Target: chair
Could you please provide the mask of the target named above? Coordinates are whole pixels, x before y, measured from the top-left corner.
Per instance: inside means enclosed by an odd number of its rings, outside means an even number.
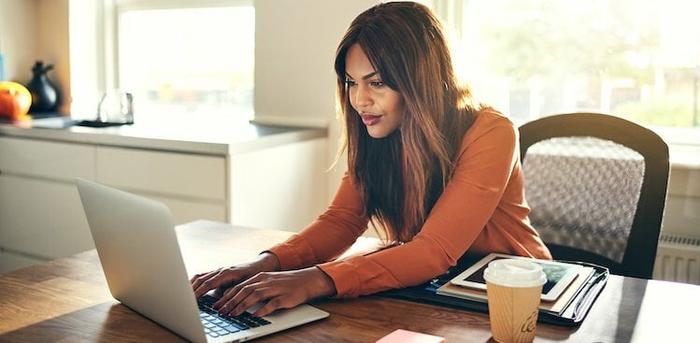
[[[592,113],[572,113],[546,117],[524,124],[519,128],[521,156],[525,178],[526,198],[531,208],[530,219],[556,259],[585,261],[608,267],[613,274],[651,279],[666,197],[669,171],[668,147],[660,137],[650,130],[626,120],[608,115]]]

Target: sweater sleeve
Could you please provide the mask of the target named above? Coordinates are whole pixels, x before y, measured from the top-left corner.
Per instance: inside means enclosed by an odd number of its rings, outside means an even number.
[[[303,268],[331,260],[347,250],[366,229],[369,221],[362,204],[361,196],[347,172],[346,172],[331,204],[326,211],[307,227],[298,234],[294,235],[284,242],[273,247],[269,251],[278,257],[281,270],[289,270]]]
[[[338,297],[354,297],[390,289],[411,286],[422,283],[443,273],[459,259],[473,243],[493,214],[506,187],[512,171],[518,160],[517,131],[506,118],[498,119],[464,137],[453,176],[431,211],[421,230],[410,242],[369,255],[353,257],[345,260],[325,263],[319,266],[334,281]]]

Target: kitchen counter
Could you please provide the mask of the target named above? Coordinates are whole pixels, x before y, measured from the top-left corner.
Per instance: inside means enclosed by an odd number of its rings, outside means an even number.
[[[0,123],[0,136],[5,136],[106,146],[140,148],[163,151],[215,155],[227,155],[258,150],[285,144],[326,137],[328,131],[324,128],[302,128],[261,125],[234,118],[224,117],[194,118],[190,116],[167,116],[138,117],[135,124],[114,127],[96,128],[77,126],[70,126],[70,118],[58,117],[11,123]]]
[[[161,202],[170,209],[175,224],[200,219],[215,220],[239,225],[291,230],[298,230],[314,220],[327,206],[327,130],[317,128],[298,128],[253,124],[245,120],[221,117],[204,119],[200,116],[177,117],[172,115],[167,118],[137,117],[135,125],[101,128],[73,126],[70,118],[57,117],[12,123],[0,123],[0,273],[38,262],[69,255],[92,248],[93,244],[75,183],[76,178],[94,181]]]

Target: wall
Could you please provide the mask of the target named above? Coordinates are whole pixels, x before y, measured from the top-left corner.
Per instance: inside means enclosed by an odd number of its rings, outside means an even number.
[[[251,227],[297,231],[306,227],[327,207],[326,198],[321,196],[326,191],[325,183],[317,181],[324,178],[323,172],[325,163],[326,138],[293,143],[251,152],[233,154],[230,159],[230,180],[229,191],[231,204],[231,222],[235,225]]]
[[[671,168],[667,199],[662,229],[662,233],[667,234],[675,234],[690,237],[700,238],[700,166],[685,166],[677,164]],[[697,153],[700,154],[700,149],[697,149]]]
[[[0,0],[0,52],[2,52],[5,58],[5,75],[6,79],[25,83],[30,80],[31,76],[30,70],[36,56],[36,51],[38,30],[37,21],[38,6],[39,0]]]
[[[32,77],[31,68],[36,60],[42,60],[46,63],[55,65],[55,70],[49,73],[49,77],[62,91],[65,96],[70,95],[69,78],[68,35],[68,0],[1,0],[0,5],[0,48],[5,57],[5,71],[7,79],[26,84]],[[65,99],[60,109],[62,113],[67,113],[70,99]]]
[[[54,70],[48,74],[50,79],[61,89],[61,93],[63,97],[59,111],[62,113],[69,113],[71,100],[70,75],[69,40],[69,29],[68,18],[69,0],[39,0],[37,16],[38,20],[38,29],[36,40],[38,43],[36,47],[35,60],[40,59],[49,64],[54,64]]]
[[[255,90],[255,122],[291,125],[305,125],[329,127],[329,136],[326,154],[327,162],[323,169],[330,167],[335,158],[340,134],[339,125],[335,118],[335,92],[336,78],[333,66],[336,47],[352,20],[360,13],[378,2],[377,0],[255,0],[256,13]],[[341,158],[341,163],[327,174],[327,200],[334,194],[345,168],[345,160]]]
[[[365,9],[376,3],[376,0],[347,1],[343,0],[256,0],[255,5],[256,14],[255,89],[255,102],[256,120],[308,124],[323,126],[332,121],[335,107],[335,75],[333,69],[334,56],[337,45],[353,18]]]

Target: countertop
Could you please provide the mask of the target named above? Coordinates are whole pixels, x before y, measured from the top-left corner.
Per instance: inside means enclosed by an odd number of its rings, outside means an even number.
[[[4,136],[96,145],[123,147],[212,155],[227,155],[258,150],[279,145],[327,137],[327,130],[323,128],[307,128],[275,126],[255,124],[245,120],[227,117],[194,118],[189,116],[147,117],[137,118],[136,124],[102,128],[70,126],[71,121],[70,117],[56,117],[17,122],[0,122],[0,136]]]

